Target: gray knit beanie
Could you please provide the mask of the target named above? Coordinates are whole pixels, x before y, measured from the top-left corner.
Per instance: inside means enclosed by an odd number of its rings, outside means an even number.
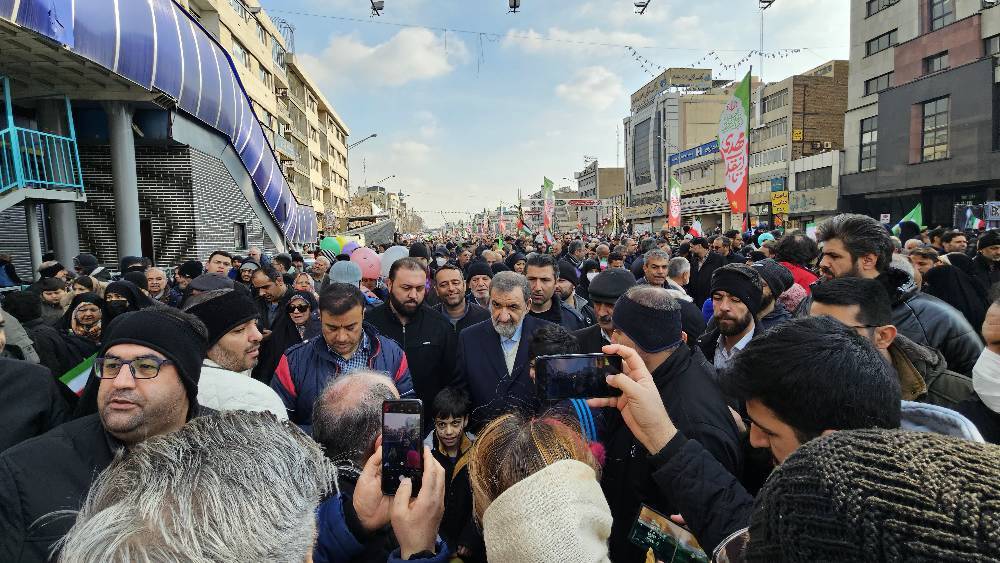
[[[1000,446],[976,443],[935,434],[890,430],[839,431],[807,442],[774,471],[756,498],[746,553],[746,562],[777,562],[852,561],[860,562],[965,561],[1000,561]]]

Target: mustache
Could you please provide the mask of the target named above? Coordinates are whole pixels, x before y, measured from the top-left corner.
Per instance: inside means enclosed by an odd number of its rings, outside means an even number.
[[[141,406],[143,405],[143,401],[136,392],[128,390],[120,390],[112,393],[108,398],[108,402],[115,400],[123,400],[131,402]]]
[[[601,323],[610,323],[614,320],[613,319],[611,315],[603,315],[598,317],[598,322]]]

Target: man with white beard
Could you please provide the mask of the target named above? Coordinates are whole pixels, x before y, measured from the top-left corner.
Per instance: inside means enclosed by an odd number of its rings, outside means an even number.
[[[489,296],[490,323],[483,322],[465,329],[459,336],[458,355],[456,363],[456,386],[467,390],[472,402],[469,430],[476,432],[486,422],[515,409],[532,410],[536,400],[535,386],[529,375],[529,345],[535,330],[548,322],[528,315],[531,291],[527,278],[520,274],[505,271],[497,273],[492,279]]]

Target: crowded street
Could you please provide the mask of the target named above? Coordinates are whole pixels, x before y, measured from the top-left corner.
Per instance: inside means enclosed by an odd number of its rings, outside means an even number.
[[[541,6],[536,1],[442,2],[351,0],[0,0],[0,414],[0,563],[369,562],[487,563],[1000,562],[1000,106],[1000,9],[983,0],[706,0],[703,7],[667,0]]]

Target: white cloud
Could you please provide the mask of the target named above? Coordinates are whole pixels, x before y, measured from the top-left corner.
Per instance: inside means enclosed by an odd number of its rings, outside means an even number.
[[[392,153],[392,157],[397,160],[414,163],[418,163],[424,161],[431,151],[430,145],[417,141],[407,140],[392,143],[390,146]]]
[[[418,111],[415,116],[418,126],[419,134],[423,139],[430,140],[436,137],[439,130],[439,124],[435,115],[428,111]]]
[[[642,34],[620,31],[607,32],[597,28],[573,31],[551,26],[546,33],[540,33],[532,28],[527,30],[509,29],[501,43],[504,48],[517,48],[529,53],[565,53],[589,55],[608,52],[610,45],[628,45],[648,47],[657,44],[655,40]]]
[[[449,74],[455,66],[468,60],[468,51],[464,43],[452,34],[445,38],[425,29],[408,28],[400,31],[386,42],[369,46],[361,41],[356,34],[332,36],[326,48],[319,55],[305,54],[299,55],[304,64],[317,80],[326,85],[335,85],[353,81],[368,86],[400,86],[412,81],[428,80]]]
[[[578,70],[571,81],[560,84],[556,87],[555,91],[558,96],[571,103],[593,110],[601,110],[605,109],[618,100],[624,94],[624,90],[621,78],[603,66],[592,66]]]

